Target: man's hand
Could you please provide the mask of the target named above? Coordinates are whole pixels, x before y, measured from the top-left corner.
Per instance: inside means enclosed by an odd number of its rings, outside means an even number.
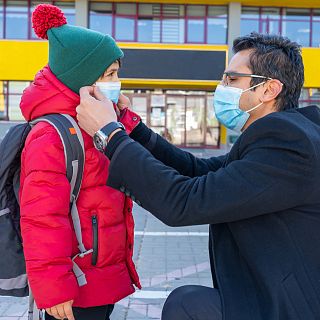
[[[75,320],[72,309],[73,300],[71,300],[64,303],[56,305],[56,306],[49,308],[46,309],[46,312],[57,319],[62,319]]]
[[[127,134],[130,135],[131,133],[140,122],[141,121],[141,117],[137,114],[131,110],[131,103],[129,98],[122,94],[119,96],[119,100],[117,106],[117,107],[120,111],[120,114],[119,121],[125,126]]]
[[[111,122],[117,122],[117,117],[112,102],[108,99],[100,92],[99,88],[95,86],[96,87],[82,87],[80,90],[80,105],[76,108],[79,125],[82,129],[86,131],[89,135],[93,136],[96,132],[106,125]]]
[[[121,113],[122,110],[128,109],[126,108],[131,108],[131,102],[129,98],[121,93],[119,97],[119,99],[117,105],[117,106]]]

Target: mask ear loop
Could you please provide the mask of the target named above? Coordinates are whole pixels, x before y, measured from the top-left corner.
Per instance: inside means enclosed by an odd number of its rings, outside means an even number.
[[[261,106],[263,103],[262,101],[261,103],[254,107],[250,109],[245,111],[245,112],[249,113],[254,110]]]
[[[267,82],[265,81],[263,82],[262,82],[245,90],[242,91],[245,92],[246,92],[265,83]],[[250,109],[245,111],[245,112],[249,113],[261,106],[263,103],[262,101],[261,103],[254,107]]]
[[[249,88],[242,91],[242,92],[246,92],[255,88],[261,85],[266,83],[268,81],[264,81],[260,83]]]

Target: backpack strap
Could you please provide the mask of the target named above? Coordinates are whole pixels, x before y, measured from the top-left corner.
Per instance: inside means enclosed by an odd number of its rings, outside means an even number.
[[[87,282],[84,274],[74,260],[79,256],[81,258],[93,251],[92,249],[87,250],[83,244],[81,226],[79,215],[76,203],[80,191],[84,168],[85,156],[84,143],[81,131],[75,120],[71,116],[63,114],[49,114],[34,120],[30,123],[31,127],[40,122],[46,122],[53,126],[57,131],[63,144],[67,171],[67,177],[71,185],[70,202],[70,209],[74,228],[80,253],[73,257],[73,270],[78,282],[79,286],[84,286]]]
[[[32,126],[40,122],[46,122],[52,125],[57,131],[60,137],[63,144],[66,164],[67,173],[67,177],[71,185],[70,203],[77,199],[80,191],[82,180],[84,165],[85,154],[84,147],[84,143],[82,135],[79,127],[76,122],[71,116],[62,114],[49,114],[33,120],[30,124]]]

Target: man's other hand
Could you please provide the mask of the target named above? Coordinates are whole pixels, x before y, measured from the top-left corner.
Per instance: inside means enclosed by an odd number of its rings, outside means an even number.
[[[120,112],[128,108],[131,108],[131,102],[129,98],[121,93],[119,97],[119,99],[117,105],[117,106],[120,111]]]

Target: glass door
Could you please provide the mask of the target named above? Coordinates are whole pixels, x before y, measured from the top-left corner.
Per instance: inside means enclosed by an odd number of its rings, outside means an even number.
[[[185,134],[186,136],[186,100],[185,96],[167,95],[167,99],[166,106],[167,104],[166,117],[167,121],[166,126],[168,133],[171,137],[172,143],[178,145],[184,145],[186,139]]]
[[[191,146],[202,146],[206,143],[204,143],[206,127],[205,118],[205,96],[187,96],[186,99],[187,103],[186,106],[186,146],[190,147]]]

